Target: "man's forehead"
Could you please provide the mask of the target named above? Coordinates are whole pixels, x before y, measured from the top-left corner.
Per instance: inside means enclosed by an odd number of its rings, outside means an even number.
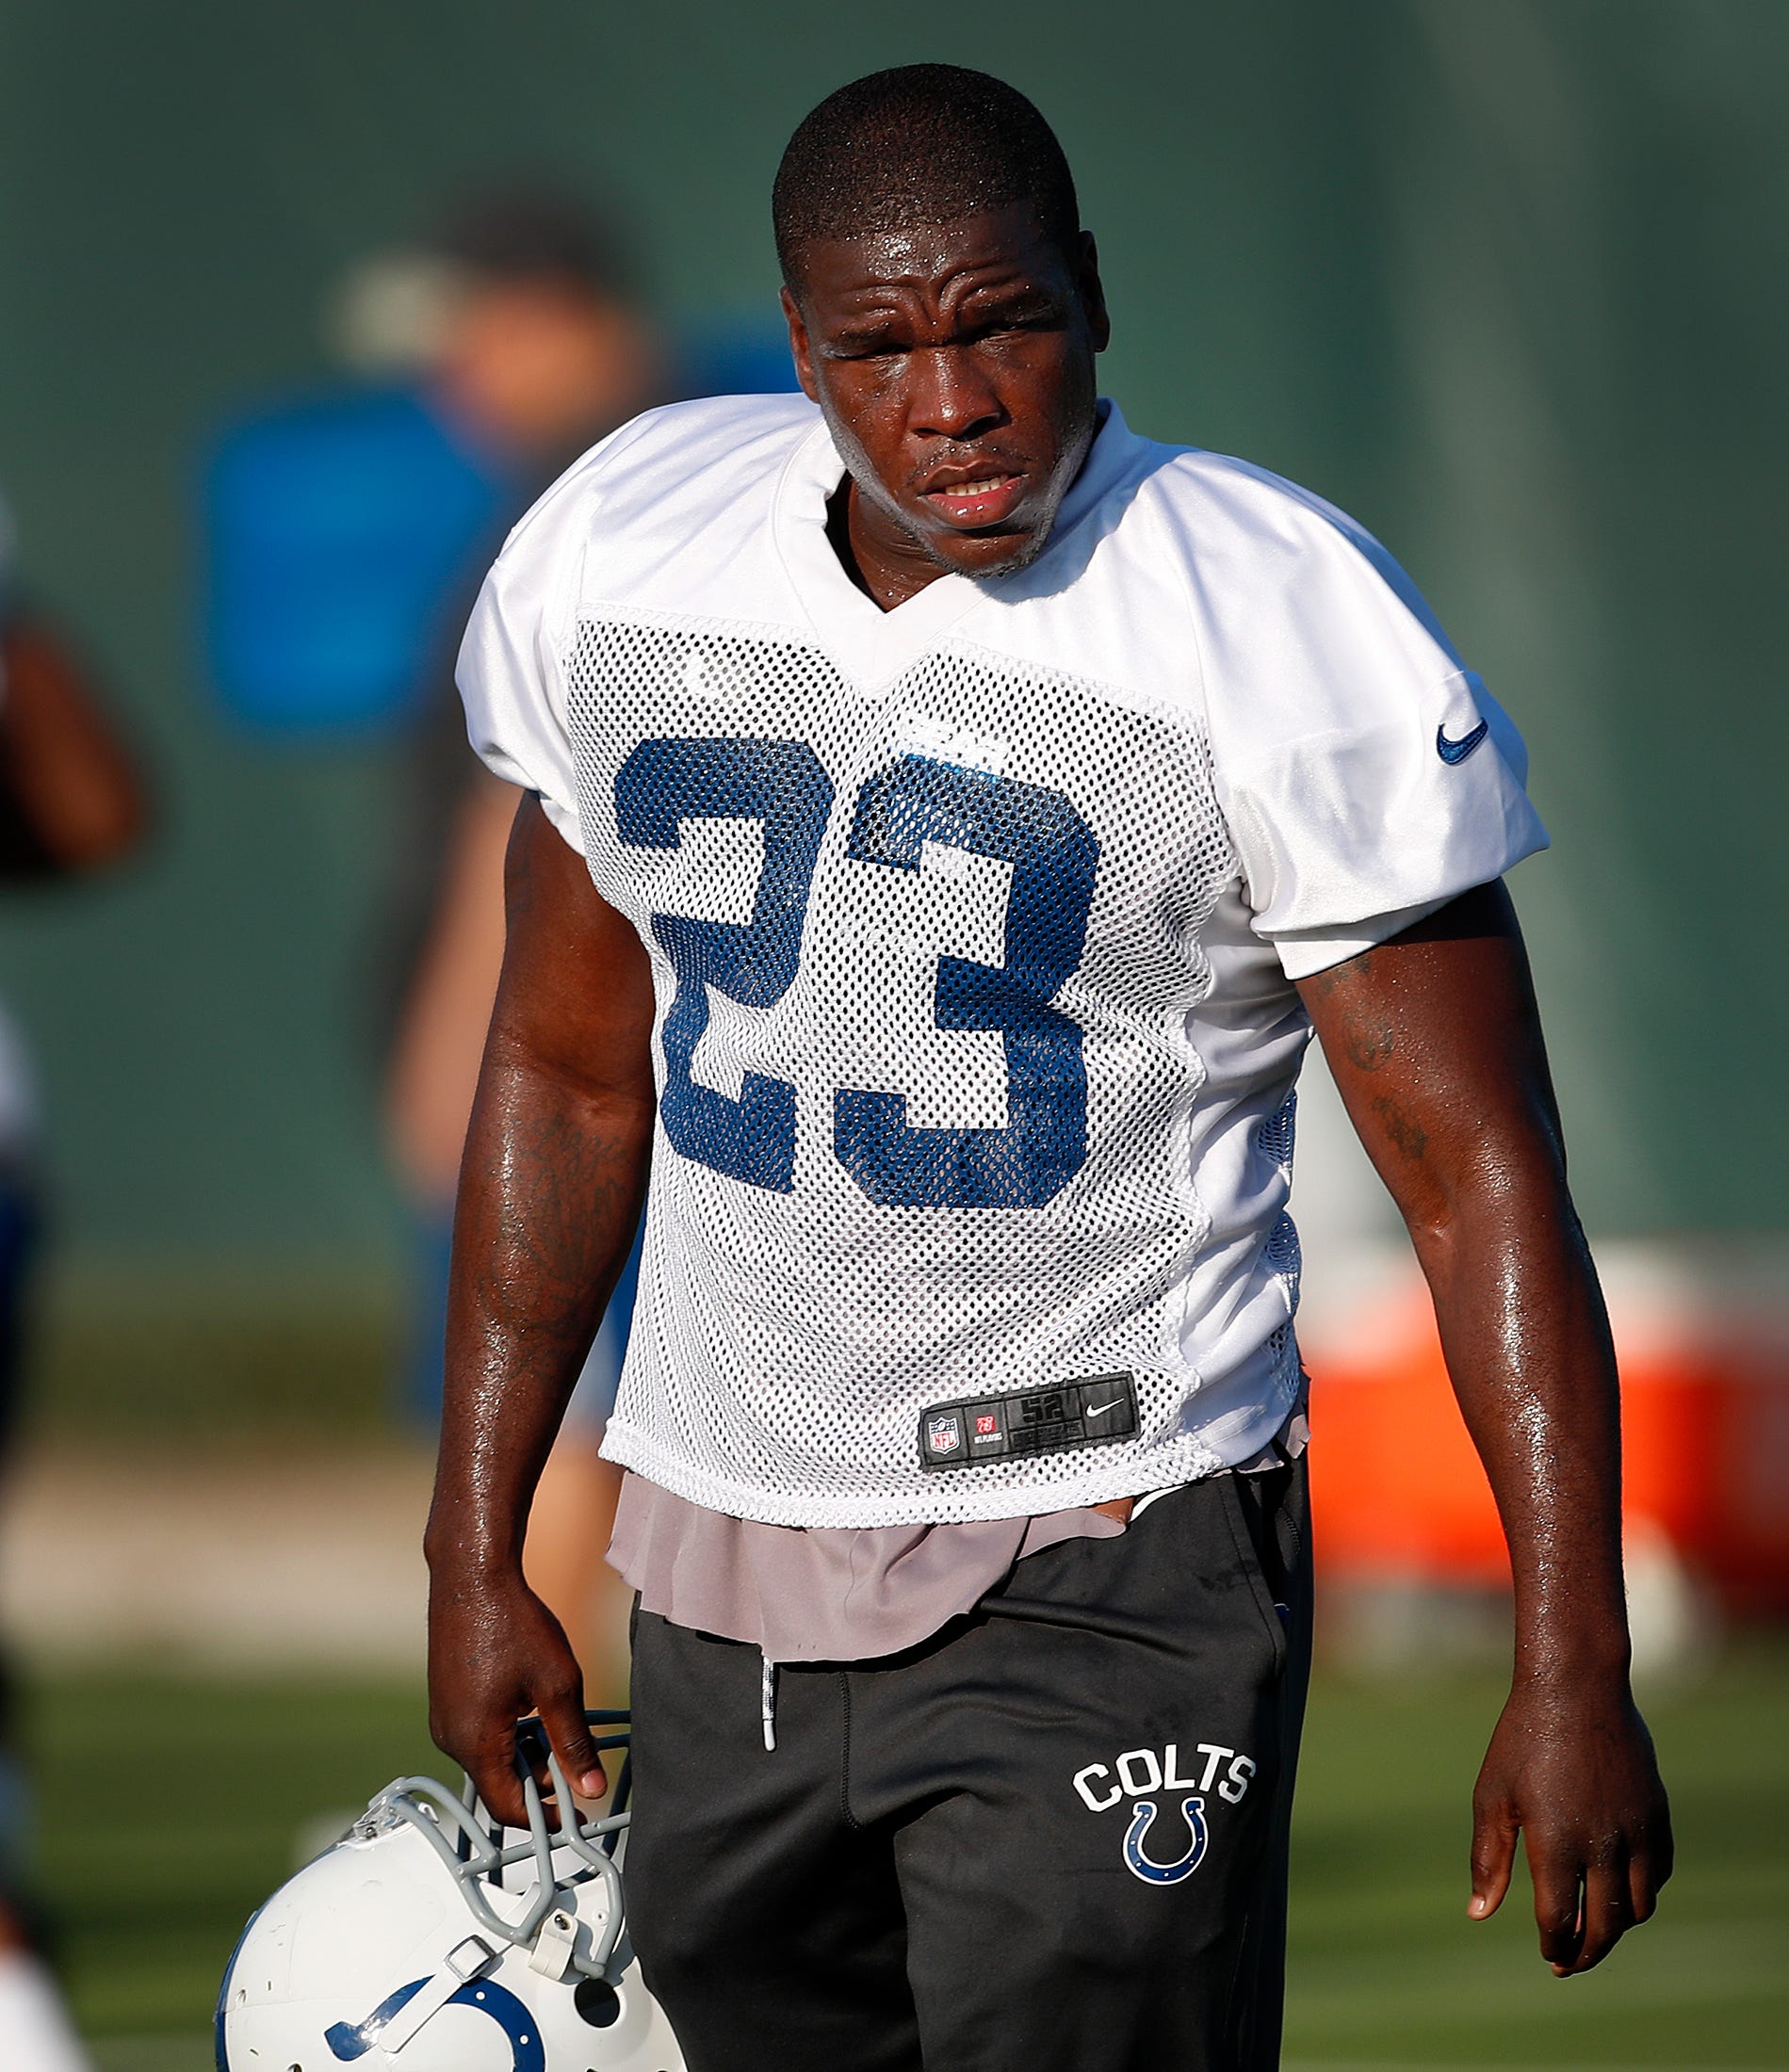
[[[881,293],[968,286],[1016,285],[1061,279],[1064,258],[1028,203],[980,211],[942,224],[919,224],[874,230],[848,238],[813,239],[803,248],[801,271],[804,299],[817,295],[829,303],[871,299]]]

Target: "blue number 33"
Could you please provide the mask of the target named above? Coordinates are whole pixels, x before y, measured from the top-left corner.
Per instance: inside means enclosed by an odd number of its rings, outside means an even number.
[[[938,1028],[999,1031],[1006,1057],[1009,1121],[1003,1128],[920,1128],[908,1124],[903,1095],[849,1088],[834,1090],[834,1152],[870,1200],[886,1207],[1039,1207],[1055,1196],[1086,1160],[1086,1082],[1081,1027],[1049,1002],[1081,962],[1100,853],[1091,828],[1061,792],[906,753],[863,783],[854,804],[846,854],[864,863],[917,873],[925,841],[946,843],[1012,866],[1001,967],[940,956],[933,1006]],[[784,1192],[793,1189],[796,1090],[791,1083],[748,1071],[737,1102],[691,1079],[691,1059],[709,1020],[708,986],[751,1008],[773,1005],[796,978],[808,896],[834,789],[813,749],[796,740],[711,738],[645,740],[624,761],[614,782],[619,834],[629,846],[676,849],[684,817],[753,818],[763,825],[763,862],[750,922],[742,926],[655,912],[650,926],[678,981],[662,1030],[667,1077],[660,1111],[668,1139],[680,1154],[740,1181]]]

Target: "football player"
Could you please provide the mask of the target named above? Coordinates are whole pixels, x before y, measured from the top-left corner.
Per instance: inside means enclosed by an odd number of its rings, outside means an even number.
[[[654,1173],[632,1343],[606,1450],[628,1469],[611,1557],[636,1589],[634,1941],[692,2069],[1262,2067],[1277,2058],[1287,1827],[1309,1629],[1295,1234],[1287,1214],[1296,1070],[1313,1027],[1423,1257],[1457,1393],[1504,1516],[1516,1585],[1516,1675],[1475,1791],[1471,1913],[1495,1912],[1525,1836],[1543,1955],[1562,1976],[1588,1969],[1652,1906],[1671,1853],[1666,1799],[1629,1686],[1620,1565],[1615,1372],[1602,1304],[1576,1216],[1506,870],[1542,845],[1517,732],[1388,554],[1338,510],[1255,466],[1135,434],[1094,379],[1109,326],[1095,254],[1057,139],[1026,99],[985,74],[929,64],[875,74],[832,94],[796,130],[773,195],[789,332],[805,398],[716,400],[646,414],[593,450],[513,532],[472,619],[460,673],[475,746],[528,794],[509,845],[507,951],[461,1186],[442,1460],[430,1535],[433,1729],[500,1817],[521,1816],[510,1752],[516,1717],[538,1708],[577,1794],[600,1790],[571,1653],[518,1562],[530,1491]]]

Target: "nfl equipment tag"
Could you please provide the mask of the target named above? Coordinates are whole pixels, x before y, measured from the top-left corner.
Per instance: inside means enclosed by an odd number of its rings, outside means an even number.
[[[1130,1438],[1137,1432],[1134,1377],[1121,1373],[1088,1378],[1034,1390],[929,1407],[920,1414],[918,1435],[920,1463],[925,1469],[957,1468],[984,1461],[1062,1451]]]

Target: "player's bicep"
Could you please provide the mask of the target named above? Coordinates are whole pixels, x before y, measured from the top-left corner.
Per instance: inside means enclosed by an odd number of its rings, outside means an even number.
[[[653,991],[649,960],[634,926],[599,896],[584,860],[556,830],[531,793],[517,809],[505,860],[505,948],[488,1055],[558,1076],[591,1095],[650,1093]]]
[[[1382,945],[1298,983],[1353,1125],[1411,1226],[1437,1226],[1449,1221],[1469,1192],[1479,1199],[1522,1176],[1563,1176],[1557,1119],[1527,960],[1513,909],[1501,882],[1466,893]]]

